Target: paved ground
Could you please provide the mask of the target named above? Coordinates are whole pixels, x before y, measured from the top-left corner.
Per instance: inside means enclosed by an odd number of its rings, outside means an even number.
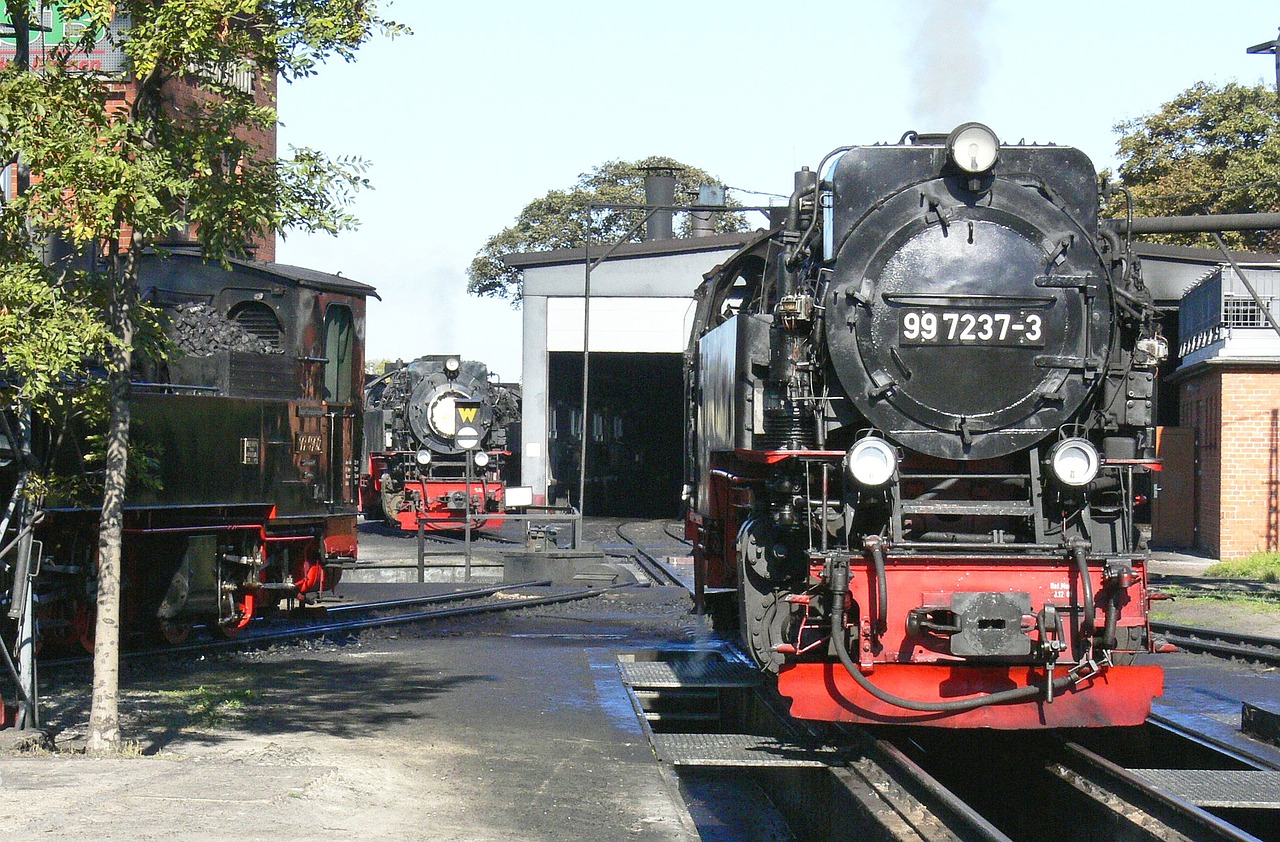
[[[688,612],[688,597],[678,591],[650,588],[500,617],[366,634],[349,645],[315,644],[195,661],[169,660],[126,667],[124,709],[136,757],[95,761],[72,754],[0,757],[0,840],[293,839],[364,836],[389,839],[530,840],[696,839],[697,835],[670,776],[659,767],[638,728],[613,666],[614,652],[692,641],[706,632]],[[1178,715],[1205,717],[1209,727],[1230,730],[1243,695],[1280,697],[1280,679],[1272,671],[1224,666],[1220,661],[1161,655],[1170,679],[1163,705]],[[1280,621],[1280,610],[1262,604],[1239,609],[1219,600],[1181,599],[1156,605],[1164,620],[1256,628]],[[73,751],[83,743],[87,678],[83,671],[44,675],[60,748]],[[1152,568],[1167,575],[1196,575],[1209,561],[1163,553]],[[602,543],[620,542],[608,523],[591,536]]]
[[[670,777],[656,763],[618,680],[613,651],[687,640],[694,632],[685,597],[675,590],[650,589],[468,622],[364,635],[357,644],[295,647],[256,654],[131,667],[125,678],[129,732],[142,758],[94,761],[74,756],[0,757],[0,837],[4,839],[312,839],[323,836],[400,839],[529,840],[669,840],[698,838]],[[85,714],[82,695],[56,689],[76,676],[47,682],[55,693],[50,718],[65,749],[79,745]]]

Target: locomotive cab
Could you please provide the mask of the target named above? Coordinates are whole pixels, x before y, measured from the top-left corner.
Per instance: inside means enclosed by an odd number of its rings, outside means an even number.
[[[1158,668],[1120,666],[1149,647],[1145,561],[1133,515],[1135,478],[1153,467],[1154,372],[1165,350],[1136,262],[1118,239],[1099,230],[1097,175],[1084,153],[1065,146],[1001,145],[986,126],[967,123],[948,135],[906,135],[899,144],[843,147],[797,175],[785,225],[758,238],[710,275],[701,289],[688,367],[698,399],[689,420],[690,524],[701,600],[724,620],[739,622],[749,652],[793,700],[792,714],[820,719],[1012,728],[1141,722],[1160,686]]]

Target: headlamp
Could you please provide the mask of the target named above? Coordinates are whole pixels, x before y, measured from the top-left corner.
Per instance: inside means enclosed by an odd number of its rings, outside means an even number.
[[[988,172],[994,165],[998,157],[999,143],[997,136],[991,129],[981,123],[966,123],[956,128],[949,136],[946,145],[948,156],[952,163],[961,170],[972,175],[978,175]]]
[[[422,466],[426,466],[429,465],[432,459],[432,454],[430,450],[426,449],[421,449],[416,452],[415,457],[417,463]]]
[[[879,488],[889,484],[894,480],[897,471],[898,457],[896,449],[888,442],[878,437],[868,436],[855,443],[846,456],[846,470],[857,485],[867,488]]]
[[[1086,486],[1097,477],[1101,462],[1098,451],[1089,440],[1078,437],[1072,437],[1057,442],[1049,453],[1049,466],[1054,478],[1063,485],[1074,488]]]
[[[490,463],[490,455],[484,451],[477,451],[474,455],[473,459],[474,463],[477,467],[484,468]]]

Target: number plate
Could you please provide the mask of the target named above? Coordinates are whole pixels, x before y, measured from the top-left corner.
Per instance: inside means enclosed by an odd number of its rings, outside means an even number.
[[[933,308],[906,308],[899,311],[898,324],[900,346],[946,345],[950,346],[1041,347],[1045,345],[1045,319],[1043,313],[1024,309],[1006,311],[986,310],[957,310]]]

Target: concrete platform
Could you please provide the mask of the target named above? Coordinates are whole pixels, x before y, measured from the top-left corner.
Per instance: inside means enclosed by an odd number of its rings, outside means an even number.
[[[1153,574],[1169,575],[1202,576],[1208,568],[1217,563],[1219,559],[1176,550],[1157,550],[1152,550],[1149,569]]]

